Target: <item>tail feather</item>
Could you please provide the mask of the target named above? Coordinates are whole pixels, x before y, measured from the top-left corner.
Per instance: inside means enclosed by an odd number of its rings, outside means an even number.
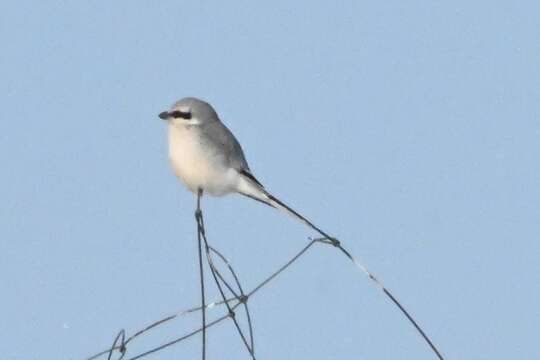
[[[241,183],[240,181],[238,192],[243,195],[277,209],[282,211],[294,218],[307,225],[324,237],[331,240],[333,238],[316,226],[310,221],[296,211],[268,192],[258,180],[250,173],[245,171],[241,172],[242,178]]]
[[[277,209],[281,210],[300,221],[307,225],[319,233],[319,234],[328,239],[332,239],[332,237],[322,230],[315,225],[310,221],[293,209],[272,195],[268,193],[266,195],[270,201],[270,205]]]

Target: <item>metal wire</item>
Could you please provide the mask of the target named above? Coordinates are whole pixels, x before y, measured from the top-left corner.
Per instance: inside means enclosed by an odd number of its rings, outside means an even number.
[[[315,244],[319,243],[332,246],[336,248],[373,281],[412,324],[440,360],[444,360],[440,352],[422,329],[410,314],[397,299],[358,259],[354,257],[342,245],[340,241],[330,236],[302,217],[308,225],[324,237],[313,239],[284,264],[272,273],[251,290],[245,294],[237,275],[230,263],[225,256],[210,245],[207,238],[203,215],[200,204],[202,192],[199,192],[197,199],[197,209],[195,215],[197,225],[199,252],[199,263],[201,298],[201,306],[188,309],[161,319],[136,332],[126,339],[126,333],[124,329],[120,330],[110,348],[90,356],[85,360],[95,360],[105,355],[111,360],[113,353],[118,352],[119,356],[118,360],[123,360],[128,350],[128,344],[152,330],[163,324],[191,313],[201,311],[202,315],[202,323],[199,328],[173,340],[145,351],[127,359],[132,360],[140,359],[190,338],[198,333],[202,333],[202,359],[205,360],[206,352],[206,334],[208,329],[227,319],[232,319],[238,334],[252,359],[256,360],[254,345],[253,327],[248,305],[248,300],[306,254]],[[221,300],[206,304],[205,297],[204,272],[202,258],[202,251],[203,245],[210,271],[221,296]],[[219,259],[225,263],[234,280],[237,290],[228,282],[214,263],[213,255],[217,255]],[[249,334],[249,342],[236,319],[235,310],[242,305],[247,319]],[[206,310],[224,305],[228,313],[207,323]],[[227,298],[226,291],[233,295]]]

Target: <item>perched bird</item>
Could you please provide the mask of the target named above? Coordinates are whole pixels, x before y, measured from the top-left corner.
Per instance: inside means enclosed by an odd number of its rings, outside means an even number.
[[[186,97],[174,103],[170,109],[159,114],[160,118],[168,122],[169,156],[172,167],[176,175],[180,178],[190,191],[200,195],[205,194],[220,196],[231,193],[238,193],[283,211],[306,224],[328,239],[332,238],[304,217],[268,192],[252,173],[246,160],[241,146],[230,130],[222,123],[213,107],[205,101],[191,97]]]

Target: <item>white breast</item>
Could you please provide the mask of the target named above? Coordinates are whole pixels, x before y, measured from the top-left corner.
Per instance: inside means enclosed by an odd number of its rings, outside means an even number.
[[[196,127],[179,126],[169,123],[169,156],[172,167],[175,173],[184,183],[190,191],[196,193],[199,188],[212,195],[218,196],[235,191],[238,181],[238,175],[237,171],[233,169],[229,169],[222,164],[216,163],[216,156],[212,157],[201,141]]]

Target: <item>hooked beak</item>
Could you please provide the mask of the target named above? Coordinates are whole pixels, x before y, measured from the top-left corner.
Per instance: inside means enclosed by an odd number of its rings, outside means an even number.
[[[170,115],[169,116],[169,112],[165,111],[163,112],[162,112],[158,115],[160,119],[165,120],[167,120],[168,119]]]

